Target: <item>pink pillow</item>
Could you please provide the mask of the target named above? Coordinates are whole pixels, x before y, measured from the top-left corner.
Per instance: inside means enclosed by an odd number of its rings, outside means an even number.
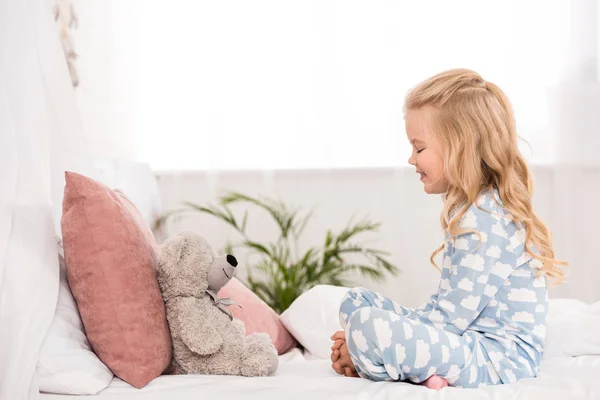
[[[236,278],[234,278],[219,291],[218,296],[230,298],[242,307],[232,306],[228,307],[234,317],[244,322],[246,329],[248,335],[255,332],[262,332],[267,333],[270,337],[272,342],[280,355],[286,353],[297,345],[296,341],[287,330],[280,321],[278,314],[254,293]]]
[[[114,191],[102,184],[79,174],[67,172],[63,205],[62,228],[67,277],[85,329],[86,335],[96,354],[118,377],[139,389],[161,374],[170,364],[172,353],[172,347],[165,308],[157,281],[156,264],[156,242],[148,226],[134,205],[119,191]]]

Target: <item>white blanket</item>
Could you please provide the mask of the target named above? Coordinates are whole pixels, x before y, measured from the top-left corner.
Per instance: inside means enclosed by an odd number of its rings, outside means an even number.
[[[199,375],[159,377],[142,390],[138,390],[115,378],[110,386],[95,397],[113,400],[156,399],[180,400],[202,398],[219,400],[240,398],[255,399],[346,399],[398,398],[431,399],[600,399],[600,303],[586,304],[577,300],[565,299],[552,299],[548,316],[548,334],[544,359],[538,377],[534,379],[526,379],[515,384],[473,389],[446,388],[439,392],[408,383],[388,382],[377,383],[362,379],[341,377],[333,372],[329,361],[298,349],[280,357],[280,366],[275,376],[266,378],[250,378],[226,376],[205,376]],[[332,288],[322,288],[306,294],[284,319],[295,331],[306,347],[312,347],[318,350],[316,354],[331,343],[326,334],[335,329],[336,306],[339,302]],[[70,397],[55,395],[42,395],[43,400],[58,399],[65,400]],[[321,313],[314,313],[313,318],[306,322],[307,310],[320,309]],[[303,318],[297,318],[293,315],[297,310]]]
[[[109,400],[158,399],[178,400],[197,399],[213,399],[218,400],[244,398],[265,400],[272,399],[283,400],[302,399],[316,400],[325,399],[448,399],[543,399],[547,400],[582,399],[600,399],[600,356],[564,357],[555,357],[544,361],[538,378],[523,380],[515,384],[473,389],[446,388],[439,392],[408,383],[388,382],[377,383],[357,378],[348,378],[336,375],[331,369],[330,362],[303,354],[297,349],[281,357],[281,364],[276,376],[265,378],[251,378],[224,376],[164,376],[155,380],[142,390],[137,390],[117,379],[113,381],[110,387],[95,397]],[[52,395],[42,395],[42,400],[67,400],[71,397]]]

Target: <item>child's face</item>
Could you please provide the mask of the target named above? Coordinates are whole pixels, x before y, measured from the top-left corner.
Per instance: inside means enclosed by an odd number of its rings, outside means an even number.
[[[429,194],[438,194],[445,193],[448,188],[448,181],[444,171],[443,152],[437,139],[428,127],[426,115],[428,109],[424,109],[407,111],[405,118],[406,131],[408,139],[412,146],[412,153],[408,163],[414,166],[419,174],[424,185],[425,192]]]

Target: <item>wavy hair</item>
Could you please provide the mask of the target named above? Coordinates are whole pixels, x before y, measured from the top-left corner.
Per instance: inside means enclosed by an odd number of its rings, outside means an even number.
[[[406,98],[405,111],[426,109],[429,126],[440,141],[444,153],[445,171],[449,184],[441,217],[442,228],[453,237],[467,232],[459,228],[460,220],[482,192],[489,189],[497,189],[505,208],[526,231],[525,250],[542,263],[538,271],[545,274],[559,284],[564,280],[564,273],[559,266],[568,264],[555,259],[550,232],[533,210],[531,202],[533,187],[530,171],[519,150],[514,115],[509,100],[498,86],[485,80],[476,72],[465,69],[453,69],[438,74],[426,80],[410,90]],[[433,258],[444,248],[443,244],[432,253],[431,263],[438,268]]]

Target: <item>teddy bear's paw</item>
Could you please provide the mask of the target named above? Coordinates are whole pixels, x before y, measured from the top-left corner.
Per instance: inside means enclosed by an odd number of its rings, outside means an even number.
[[[262,354],[245,355],[241,369],[241,374],[248,377],[259,376],[269,376],[274,374],[277,369],[279,360],[276,354],[270,352],[266,352]]]
[[[273,345],[270,337],[266,333],[262,332],[256,332],[245,337],[246,346],[249,348],[254,347],[269,347],[276,351],[274,345]]]
[[[247,376],[266,376],[273,375],[277,369],[279,360],[278,357],[277,352],[270,339],[266,334],[259,334],[255,333],[246,337],[246,350],[243,356],[241,370],[242,375]]]
[[[231,324],[238,333],[242,336],[246,336],[246,331],[244,323],[240,320],[238,319],[234,319],[231,323]]]

